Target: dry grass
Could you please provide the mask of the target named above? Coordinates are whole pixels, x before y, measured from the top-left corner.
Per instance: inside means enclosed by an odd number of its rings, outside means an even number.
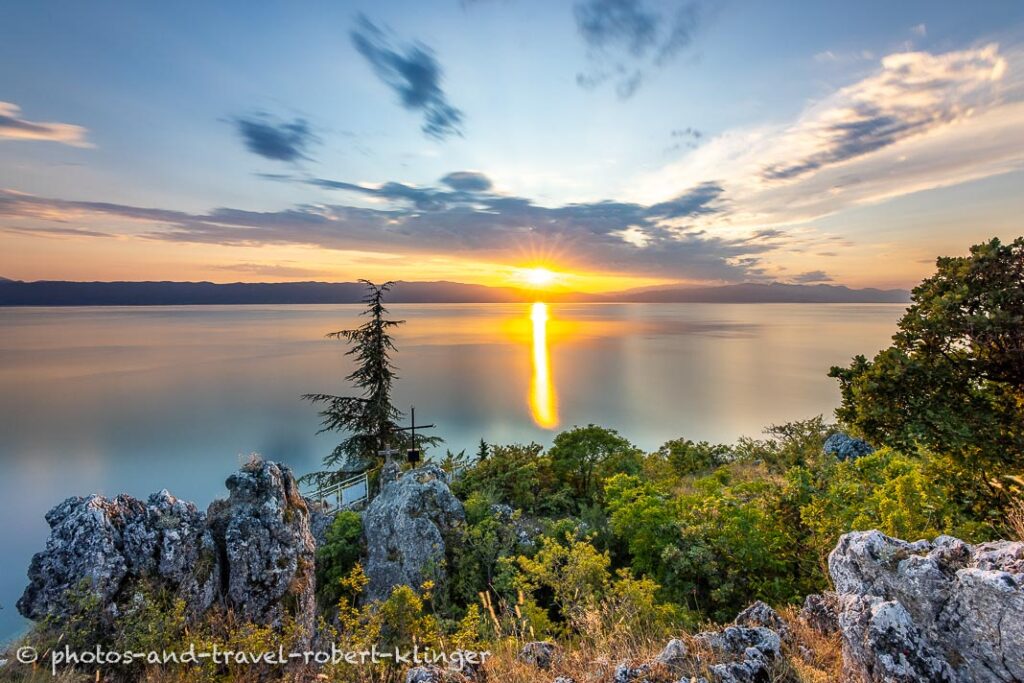
[[[1017,541],[1024,542],[1024,498],[1018,498],[1010,504],[1007,514],[1007,521],[1011,532]]]
[[[517,659],[524,640],[510,637],[489,646],[491,654],[486,665],[488,683],[544,683],[560,676],[570,677],[578,683],[606,683],[612,679],[617,666],[623,662],[635,666],[651,661],[663,648],[668,638],[623,637],[620,633],[617,637],[582,640],[563,644],[560,656],[549,671],[543,672]],[[797,617],[797,608],[789,607],[779,611],[794,636],[783,647],[783,657],[773,665],[771,683],[830,683],[841,679],[841,649],[838,635],[825,636],[810,628]],[[276,678],[255,668],[248,677],[244,673],[227,678],[233,683],[269,683],[273,681],[323,681],[333,683],[402,683],[405,674],[397,669],[390,670],[349,668],[329,676],[307,672],[303,675],[289,674]],[[0,668],[0,683],[89,683],[98,680],[94,674],[62,671],[55,679],[44,666],[30,667],[12,664]],[[676,634],[689,648],[690,660],[683,674],[682,681],[688,676],[709,678],[708,665],[720,660],[689,634]],[[195,672],[184,672],[154,667],[146,670],[140,679],[149,683],[197,683]],[[680,680],[680,674],[656,667],[647,675],[651,683],[673,683]]]

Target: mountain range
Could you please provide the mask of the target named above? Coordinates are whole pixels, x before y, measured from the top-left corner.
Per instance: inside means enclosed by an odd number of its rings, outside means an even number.
[[[361,302],[365,287],[357,282],[218,283],[157,281],[137,282],[18,281],[0,278],[0,306],[102,306],[289,304],[344,304]],[[393,303],[522,303],[542,299],[548,302],[730,303],[904,303],[910,300],[907,290],[856,289],[835,285],[807,285],[772,283],[746,283],[716,286],[654,288],[602,294],[563,292],[541,294],[533,290],[438,281],[434,282],[402,282],[395,284],[387,299]]]

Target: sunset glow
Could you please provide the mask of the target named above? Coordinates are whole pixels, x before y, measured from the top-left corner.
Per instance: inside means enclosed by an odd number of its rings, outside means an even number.
[[[535,267],[528,270],[523,273],[523,278],[528,285],[534,288],[542,288],[547,287],[554,283],[556,279],[555,273],[548,269],[543,267]]]

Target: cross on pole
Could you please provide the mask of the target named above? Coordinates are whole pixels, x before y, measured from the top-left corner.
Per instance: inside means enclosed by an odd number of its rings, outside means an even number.
[[[410,412],[410,426],[406,427],[397,427],[393,428],[392,432],[399,432],[406,431],[410,432],[410,443],[411,447],[407,453],[408,461],[415,464],[420,458],[420,453],[416,446],[416,429],[422,429],[435,428],[434,424],[417,425],[415,419],[415,407],[411,405]]]

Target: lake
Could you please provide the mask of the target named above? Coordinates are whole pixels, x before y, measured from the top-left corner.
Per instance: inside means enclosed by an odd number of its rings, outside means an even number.
[[[42,515],[67,496],[92,493],[145,496],[162,488],[204,506],[224,492],[223,481],[252,452],[289,464],[299,474],[313,470],[339,437],[319,434],[315,407],[299,399],[308,392],[345,393],[350,364],[342,343],[324,338],[324,333],[358,324],[360,306],[340,305],[0,309],[0,549],[0,642],[25,627],[13,605],[24,587],[29,557],[44,546],[48,528]],[[484,305],[394,305],[392,316],[408,321],[397,332],[399,375],[393,396],[400,407],[416,405],[417,421],[435,423],[448,448],[473,453],[480,439],[501,443],[536,441],[547,445],[559,430],[592,423],[614,428],[649,451],[673,437],[726,442],[759,434],[766,425],[831,413],[838,403],[837,383],[825,376],[830,366],[886,347],[904,305],[727,304],[488,304]]]

